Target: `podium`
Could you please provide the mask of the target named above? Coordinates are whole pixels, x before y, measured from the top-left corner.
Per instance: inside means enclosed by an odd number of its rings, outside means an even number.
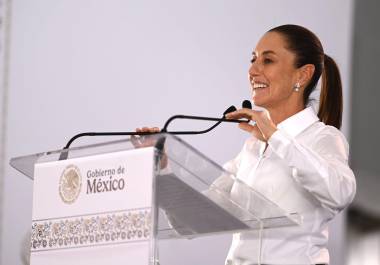
[[[154,145],[140,148],[140,143],[126,139],[61,150],[45,152],[11,159],[10,165],[34,181],[33,210],[31,234],[31,265],[60,264],[118,264],[151,265],[156,264],[167,265],[159,261],[159,241],[166,240],[189,239],[215,234],[239,232],[277,227],[298,225],[303,221],[299,213],[288,213],[185,142],[179,138],[170,134],[155,134],[144,138]]]

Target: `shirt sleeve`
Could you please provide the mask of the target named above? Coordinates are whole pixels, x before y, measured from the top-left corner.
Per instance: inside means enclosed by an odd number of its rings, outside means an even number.
[[[286,161],[293,170],[293,179],[312,194],[321,204],[325,208],[335,213],[339,212],[353,200],[356,190],[356,183],[354,175],[348,164],[348,145],[343,135],[338,130],[321,133],[310,146],[306,146],[284,132],[279,128],[271,137],[268,142],[272,150],[280,157]]]

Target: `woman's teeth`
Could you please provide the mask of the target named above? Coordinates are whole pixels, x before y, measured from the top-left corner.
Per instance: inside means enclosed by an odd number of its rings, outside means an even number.
[[[268,85],[265,84],[255,83],[253,85],[254,90],[255,89],[259,89],[266,88]]]

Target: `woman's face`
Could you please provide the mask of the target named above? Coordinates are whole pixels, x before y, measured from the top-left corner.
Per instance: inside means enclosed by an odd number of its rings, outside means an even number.
[[[281,34],[274,32],[268,32],[260,40],[255,49],[249,70],[249,78],[252,88],[252,99],[254,104],[266,108],[271,109],[296,103],[291,101],[299,100],[299,92],[295,92],[293,88],[298,81],[297,78],[297,70],[294,65],[295,59],[295,55],[287,49],[285,40]]]

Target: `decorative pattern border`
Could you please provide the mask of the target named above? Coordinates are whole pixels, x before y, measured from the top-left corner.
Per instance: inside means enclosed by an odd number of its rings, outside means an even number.
[[[113,243],[127,243],[133,241],[140,241],[150,239],[151,223],[151,213],[150,209],[142,209],[119,212],[66,218],[40,221],[35,221],[32,223],[31,240],[31,251],[52,250],[67,248],[72,248],[101,245]]]

